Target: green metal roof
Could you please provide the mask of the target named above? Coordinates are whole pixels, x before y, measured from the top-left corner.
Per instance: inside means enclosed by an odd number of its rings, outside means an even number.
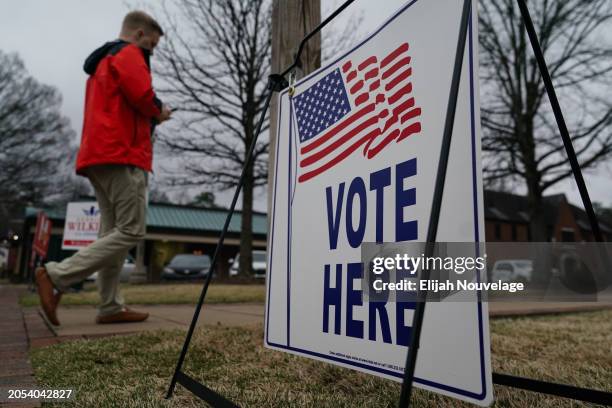
[[[224,209],[210,209],[161,204],[150,204],[147,213],[147,227],[173,229],[196,230],[218,232],[222,230],[228,211]],[[267,218],[265,214],[257,213],[253,213],[253,233],[263,235],[267,234]],[[66,209],[53,208],[55,209],[43,209],[48,217],[55,220],[65,220],[66,213]],[[237,210],[232,217],[229,228],[229,232],[239,233],[240,229],[242,214]],[[31,207],[26,207],[26,218],[34,218],[41,209]]]
[[[26,207],[26,211],[25,216],[27,218],[35,218],[40,210],[43,210],[47,216],[51,219],[56,220],[64,220],[66,213],[66,209],[46,209],[30,207]]]

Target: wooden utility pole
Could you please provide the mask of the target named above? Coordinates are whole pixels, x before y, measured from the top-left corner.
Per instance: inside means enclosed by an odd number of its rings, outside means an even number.
[[[271,67],[272,73],[279,73],[293,62],[300,43],[304,36],[319,24],[321,19],[320,0],[273,0],[272,25],[272,58]],[[268,173],[268,214],[271,214],[271,201],[273,186],[277,121],[278,107],[278,95],[274,95],[270,106],[270,135]],[[301,56],[302,69],[295,73],[298,79],[320,67],[321,61],[321,38],[319,33],[307,43]]]

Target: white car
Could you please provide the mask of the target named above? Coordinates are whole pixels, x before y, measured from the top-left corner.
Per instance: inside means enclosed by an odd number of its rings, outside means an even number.
[[[266,251],[254,250],[252,253],[252,267],[253,273],[255,278],[265,278],[266,274],[267,264],[267,258]],[[231,266],[229,272],[229,276],[237,276],[239,273],[239,253],[234,260],[230,260]]]
[[[3,247],[0,247],[0,270],[4,269],[6,266],[8,262],[8,249]]]
[[[514,282],[525,282],[523,283],[531,282],[533,271],[533,264],[531,260],[517,259],[516,260],[511,259],[507,260],[502,260],[496,261],[490,275],[491,281]]]
[[[131,255],[128,255],[121,270],[120,275],[120,282],[129,282],[130,275],[135,269],[135,262]],[[92,282],[97,280],[98,273],[96,271],[85,280],[88,281],[92,281]]]

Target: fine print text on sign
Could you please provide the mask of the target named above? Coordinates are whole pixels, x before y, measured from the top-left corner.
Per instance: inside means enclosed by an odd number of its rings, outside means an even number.
[[[462,2],[447,0],[436,2],[417,0],[407,3],[381,27],[352,50],[297,83],[292,97],[286,90],[280,94],[268,270],[265,346],[347,367],[401,382],[415,305],[414,301],[369,302],[360,286],[365,270],[360,255],[362,243],[424,241],[429,219],[459,27]],[[416,386],[483,405],[492,402],[488,310],[475,291],[471,301],[431,303],[427,306],[414,382]],[[484,240],[477,75],[478,69],[476,11],[472,11],[437,239],[446,242],[480,242]]]

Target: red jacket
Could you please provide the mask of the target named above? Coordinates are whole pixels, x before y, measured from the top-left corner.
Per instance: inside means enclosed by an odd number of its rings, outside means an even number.
[[[152,146],[151,137],[153,120],[160,114],[162,104],[153,91],[149,63],[149,52],[126,42],[117,40],[106,44],[93,52],[87,59],[84,66],[85,72],[89,74],[86,87],[85,109],[81,143],[77,158],[76,168],[77,174],[82,174],[82,170],[93,165],[104,164],[122,164],[136,166],[151,172],[152,162]]]

